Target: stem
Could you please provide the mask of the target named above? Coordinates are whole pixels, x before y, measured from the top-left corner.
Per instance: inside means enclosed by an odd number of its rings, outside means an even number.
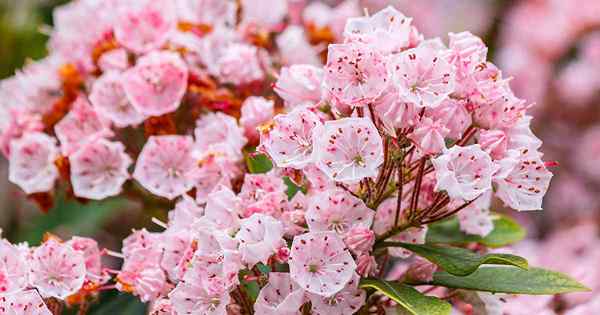
[[[422,224],[426,224],[441,220],[449,217],[457,213],[468,206],[476,200],[478,198],[472,199],[474,200],[469,201],[453,210],[449,212],[438,215],[423,221],[422,220]]]
[[[411,206],[409,212],[409,214],[408,218],[411,222],[417,210],[418,201],[423,177],[426,158],[424,157],[420,159],[420,163],[419,170],[417,174],[416,181],[413,188],[413,193],[411,201]]]
[[[414,226],[411,222],[407,222],[407,223],[402,224],[395,227],[383,234],[378,237],[377,238],[373,248],[375,249],[378,248],[382,247],[382,243],[387,239],[413,226]]]
[[[397,176],[398,196],[397,195],[396,212],[395,217],[394,226],[397,226],[401,209],[402,202],[403,196],[403,184],[404,186],[403,179],[403,162],[401,161],[398,167]]]

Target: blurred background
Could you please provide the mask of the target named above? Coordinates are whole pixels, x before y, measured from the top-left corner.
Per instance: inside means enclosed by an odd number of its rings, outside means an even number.
[[[530,259],[531,263],[557,269],[572,275],[593,289],[600,288],[600,241],[596,230],[600,219],[597,211],[600,204],[600,112],[597,105],[600,100],[600,0],[594,0],[388,0],[363,0],[360,4],[372,13],[390,3],[407,15],[414,18],[413,22],[426,37],[439,36],[445,41],[447,33],[467,30],[482,37],[490,48],[489,58],[505,72],[505,76],[512,76],[511,86],[518,96],[533,104],[533,130],[544,142],[545,160],[558,161],[559,167],[553,169],[555,175],[545,201],[544,211],[511,214],[529,229],[528,239],[517,246],[516,252]],[[119,249],[121,240],[133,228],[145,226],[151,228],[150,217],[164,218],[167,205],[157,204],[143,205],[117,200],[81,205],[63,200],[57,195],[55,206],[48,214],[42,214],[31,200],[27,200],[22,192],[7,181],[7,163],[4,159],[0,163],[0,225],[4,236],[13,241],[27,241],[37,245],[46,230],[66,237],[74,234],[93,236],[108,249]],[[29,60],[45,56],[46,34],[52,27],[52,8],[69,1],[61,0],[0,0],[0,79],[10,76]],[[125,296],[118,296],[96,313],[140,314],[144,306],[132,302]],[[583,293],[560,301],[570,307],[591,299],[594,293]],[[322,1],[333,5],[341,1]]]

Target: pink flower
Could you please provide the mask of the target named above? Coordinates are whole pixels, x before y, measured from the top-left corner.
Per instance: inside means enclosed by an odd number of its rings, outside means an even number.
[[[305,290],[325,297],[332,295],[344,288],[351,280],[354,275],[356,265],[348,250],[345,249],[345,245],[342,239],[333,232],[311,232],[294,237],[292,246],[289,264],[291,278]]]
[[[451,99],[447,99],[441,103],[438,107],[427,109],[425,115],[429,117],[433,120],[439,120],[448,130],[447,136],[453,139],[459,139],[463,136],[463,132],[472,124],[471,114],[466,109],[464,102]]]
[[[117,48],[104,53],[99,57],[98,62],[98,66],[103,73],[107,73],[113,71],[120,72],[126,70],[129,66],[129,57],[126,49],[121,48]]]
[[[317,191],[323,191],[335,187],[335,182],[331,180],[327,174],[326,174],[318,167],[313,163],[311,163],[304,167],[302,171],[310,183],[310,188]]]
[[[123,144],[119,142],[114,142],[101,138],[96,141],[86,144],[71,156],[69,160],[71,168],[71,182],[73,186],[74,195],[80,197],[99,200],[119,194],[123,183],[130,177],[127,170],[132,162],[131,158],[125,153],[125,148]]]
[[[428,45],[421,45],[419,47],[407,50],[393,57],[389,67],[393,82],[397,88],[402,101],[406,102],[410,102],[420,107],[434,108],[441,104],[454,90],[454,72],[451,65],[446,61],[441,52]]]
[[[417,125],[413,133],[408,136],[416,145],[420,152],[427,155],[435,154],[440,152],[446,148],[445,139],[449,132],[449,130],[441,121],[437,120],[435,121],[428,117],[424,117]]]
[[[193,244],[193,237],[190,229],[186,229],[168,228],[161,236],[161,242],[164,251],[160,262],[160,266],[167,274],[170,280],[174,282],[179,281],[187,269],[195,251],[195,247]]]
[[[241,0],[242,12],[242,24],[255,24],[263,27],[267,29],[273,29],[280,23],[282,23],[288,11],[288,6],[287,1],[273,0],[266,0],[257,2],[250,0]]]
[[[230,296],[228,291],[221,294],[210,293],[202,286],[200,281],[180,281],[177,285],[174,290],[169,293],[169,298],[171,301],[176,314],[195,314],[218,315],[226,315],[226,307],[230,302]]]
[[[260,65],[257,47],[246,44],[231,44],[223,52],[219,59],[217,61],[219,76],[223,82],[231,83],[237,85],[249,84],[250,83],[264,79],[264,72]]]
[[[11,142],[19,138],[28,133],[35,132],[41,132],[44,128],[41,115],[29,111],[24,109],[14,108],[0,108],[0,114],[4,117],[1,121],[0,126],[0,151],[8,158],[10,158],[10,150]]]
[[[269,272],[269,283],[264,287],[261,290],[254,305],[254,309],[257,314],[272,315],[297,315],[299,309],[304,303],[304,291],[298,287],[298,285],[290,279],[290,273]]]
[[[216,26],[227,25],[234,25],[236,21],[236,16],[237,4],[233,1],[229,0],[225,1],[221,0],[178,0],[176,3],[178,7],[178,16],[180,20],[198,24],[212,25]]]
[[[365,253],[365,254],[370,252],[375,242],[375,233],[368,227],[357,226],[350,229],[346,234],[344,238],[344,242],[348,247],[354,254],[359,255]]]
[[[75,152],[83,145],[102,137],[112,136],[112,132],[109,128],[108,121],[99,116],[97,112],[93,109],[85,97],[81,96],[74,103],[70,112],[60,121],[55,125],[54,130],[61,145],[61,150],[64,155],[69,155]]]
[[[51,315],[53,314],[46,305],[38,292],[34,289],[29,289],[14,294],[0,296],[0,313],[8,315]]]
[[[213,224],[218,229],[224,231],[233,232],[238,230],[240,223],[240,214],[242,210],[242,200],[237,196],[228,187],[221,186],[214,192],[208,195],[205,211],[205,216],[202,218]]]
[[[89,281],[95,284],[102,284],[108,281],[109,277],[104,273],[101,258],[102,254],[96,241],[90,238],[75,236],[65,243],[73,248],[73,249],[82,253],[85,261],[86,275],[86,281]]]
[[[508,144],[507,136],[505,132],[501,130],[491,130],[481,129],[478,142],[483,150],[489,154],[493,159],[502,159],[506,152]]]
[[[259,262],[268,264],[268,259],[279,250],[278,249],[285,245],[283,226],[279,221],[270,216],[257,213],[246,219],[241,220],[240,225],[240,230],[235,237],[239,242],[239,250],[242,256],[242,260],[251,268]]]
[[[29,280],[31,285],[37,289],[43,297],[55,297],[59,299],[65,299],[69,296],[76,293],[82,288],[86,274],[86,270],[85,259],[82,252],[75,250],[67,244],[62,244],[52,238],[34,249],[31,255],[30,260]]]
[[[242,105],[241,110],[240,126],[244,129],[244,133],[247,139],[259,140],[259,135],[257,127],[269,121],[274,116],[274,103],[272,100],[268,100],[262,97],[252,96],[246,99]]]
[[[483,237],[489,234],[493,230],[494,226],[492,218],[489,211],[491,204],[492,195],[491,190],[488,191],[478,198],[471,204],[457,213],[457,217],[460,224],[460,229],[466,233],[471,234],[478,235]],[[456,207],[461,206],[458,203]]]
[[[366,292],[363,290],[358,288],[360,277],[355,274],[342,290],[339,291],[330,296],[324,296],[320,294],[307,294],[312,306],[311,310],[313,314],[317,315],[340,314],[355,314],[365,304]]]
[[[158,265],[160,261],[163,249],[162,249],[159,237],[160,234],[148,232],[145,228],[140,230],[134,230],[133,233],[123,240],[123,244],[122,251],[123,255],[126,259],[130,258],[143,257],[146,263],[153,265]]]
[[[29,267],[24,252],[4,239],[0,239],[0,295],[15,293],[24,290],[28,285],[28,274],[27,272]]]
[[[203,151],[209,150],[216,146],[224,150],[217,150],[228,154],[232,157],[238,158],[242,158],[241,150],[248,141],[244,136],[243,129],[239,127],[234,117],[218,112],[204,115],[196,121],[196,126],[194,133],[198,150]]]
[[[420,282],[429,282],[433,281],[433,274],[437,269],[437,265],[434,264],[423,258],[417,255],[412,263],[411,263],[406,272],[406,276],[409,281]]]
[[[389,6],[370,17],[358,17],[348,19],[344,31],[345,38],[351,40],[364,42],[372,45],[385,54],[396,53],[408,47],[412,18],[408,18],[398,11],[393,6]]]
[[[239,196],[244,202],[251,203],[257,202],[266,198],[270,194],[285,194],[287,187],[281,178],[272,173],[260,174],[246,174],[244,178],[244,182]]]
[[[296,25],[290,25],[275,39],[280,52],[282,63],[289,66],[298,65],[304,67],[309,65],[320,66],[321,64],[321,60],[319,54],[320,49],[311,45],[308,39],[305,29]]]
[[[508,85],[508,82],[505,82],[498,87],[493,87],[489,94],[493,95],[484,95],[480,105],[475,108],[473,115],[474,122],[484,128],[490,129],[509,128],[515,125],[524,114],[527,109],[530,105],[525,104],[525,101],[520,99],[515,96]]]
[[[269,155],[278,167],[290,167],[298,169],[302,169],[313,160],[313,131],[316,127],[323,126],[318,116],[308,109],[301,108],[297,108],[287,114],[278,114],[273,120],[273,125],[268,132],[264,132],[261,136],[261,146]]]
[[[169,228],[178,229],[187,229],[191,228],[194,222],[198,219],[204,215],[204,207],[198,205],[193,198],[189,196],[184,194],[181,199],[176,203],[175,208],[168,213],[168,224]]]
[[[275,92],[285,101],[286,106],[290,107],[294,107],[304,103],[315,104],[321,100],[322,94],[322,89],[321,85],[323,78],[324,71],[320,68],[309,65],[290,65],[292,66],[282,68],[278,79],[274,87]]]
[[[145,116],[141,114],[132,106],[127,97],[123,88],[122,81],[120,73],[112,72],[105,73],[94,82],[89,97],[94,109],[100,114],[111,120],[117,127],[125,127],[131,125],[137,125],[144,121]]]
[[[492,175],[497,171],[489,155],[485,152],[477,144],[463,147],[456,145],[449,149],[437,158],[432,159],[432,163],[434,167],[437,182],[435,187],[436,191],[445,190],[452,199],[460,199],[468,201],[476,198],[491,188]]]
[[[420,227],[413,227],[405,230],[401,232],[395,236],[391,238],[394,241],[415,244],[424,244],[428,228],[427,226],[422,226]],[[388,248],[388,253],[392,256],[400,258],[409,258],[413,253],[403,248],[397,247]]]
[[[376,234],[380,235],[388,231],[394,227],[395,223],[397,202],[397,198],[395,196],[387,199],[378,206],[375,221],[373,225],[373,229]],[[405,230],[390,238],[390,240],[415,244],[424,244],[427,231],[427,226],[423,226],[421,227],[415,227]],[[390,247],[388,250],[389,254],[395,257],[404,258],[409,258],[413,253],[400,247]],[[399,218],[401,218],[408,202],[405,199],[402,204],[404,205],[399,214]]]
[[[481,64],[486,62],[488,49],[483,41],[478,37],[469,32],[462,32],[458,33],[448,33],[449,41],[449,49],[451,50],[450,59],[451,61],[456,67],[458,75],[457,80],[463,80],[475,71],[475,68]]]
[[[149,311],[149,315],[177,315],[174,310],[173,307],[172,302],[167,298],[161,298],[159,299],[153,303]]]
[[[18,185],[28,194],[40,192],[51,191],[58,176],[58,170],[54,163],[58,156],[58,151],[55,139],[48,136],[46,134],[34,132],[26,134],[20,139],[12,141],[9,165],[9,180]]]
[[[188,72],[187,66],[177,53],[163,51],[161,52],[155,51],[143,56],[139,58],[135,66],[124,72],[122,80],[122,86],[132,106],[140,113],[147,116],[158,116],[175,111],[178,108],[187,88]]]
[[[139,297],[142,302],[147,302],[156,300],[163,294],[167,287],[167,278],[164,272],[159,265],[147,260],[148,256],[142,255],[137,255],[126,258],[122,268],[117,277],[117,282],[116,287],[118,290],[131,293]]]
[[[333,231],[343,238],[355,228],[361,228],[368,229],[373,222],[374,212],[365,205],[363,201],[353,196],[344,190],[338,188],[316,193],[311,197],[308,209],[305,216],[308,226],[311,231]]]
[[[505,178],[494,180],[497,186],[496,195],[508,206],[517,210],[537,210],[541,209],[543,197],[548,189],[552,177],[552,173],[548,171],[544,163],[541,159],[541,153],[530,149],[522,149],[516,165]]]
[[[341,182],[354,183],[366,177],[371,177],[377,175],[377,169],[383,161],[383,148],[381,136],[371,120],[366,118],[345,118],[333,121],[327,121],[322,129],[314,131],[315,139],[315,157],[317,166],[333,180]]]
[[[199,203],[205,203],[208,195],[213,192],[220,186],[231,188],[231,181],[242,173],[237,158],[230,156],[231,147],[230,149],[224,146],[212,147],[207,151],[203,151],[201,155],[197,157],[199,161],[199,168],[195,176],[196,200]]]
[[[143,1],[128,2],[127,5],[121,5],[121,11],[117,19],[114,30],[117,41],[127,48],[137,53],[143,53],[161,47],[167,40],[169,35],[176,27],[177,19],[176,12],[176,8],[173,1],[167,0],[141,0]]]
[[[334,44],[329,46],[328,51],[327,63],[325,69],[324,83],[329,92],[343,103],[353,106],[361,106],[371,102],[381,95],[387,86],[388,82],[388,74],[386,68],[384,57],[377,51],[367,45],[356,43],[346,43],[344,44]]]
[[[185,193],[191,189],[194,185],[194,173],[198,167],[191,155],[191,151],[193,147],[193,139],[189,136],[153,136],[149,138],[138,158],[133,176],[144,188],[157,195],[170,199],[172,199]]]
[[[414,126],[419,119],[419,112],[417,107],[413,103],[401,102],[397,96],[398,92],[395,88],[390,87],[373,103],[375,107],[375,111],[384,124],[384,128],[385,132],[392,136],[396,137],[396,128],[408,128]]]

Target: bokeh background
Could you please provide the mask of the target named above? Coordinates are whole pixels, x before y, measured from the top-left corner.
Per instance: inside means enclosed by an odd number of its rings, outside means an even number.
[[[516,246],[515,251],[530,259],[531,263],[567,272],[593,289],[600,288],[600,241],[598,234],[600,195],[600,85],[600,0],[388,0],[365,0],[360,2],[372,12],[391,3],[405,14],[414,18],[414,22],[426,37],[439,36],[445,39],[447,33],[467,30],[482,37],[490,48],[489,58],[514,79],[510,82],[517,95],[534,104],[534,131],[544,142],[545,159],[558,162],[559,166],[553,169],[555,175],[545,201],[544,211],[511,214],[529,228],[528,238]],[[0,163],[0,225],[4,236],[13,241],[26,241],[37,245],[46,230],[65,237],[75,234],[95,237],[105,247],[118,250],[122,239],[132,228],[147,227],[152,228],[151,217],[165,218],[168,204],[141,204],[115,199],[100,203],[91,202],[83,205],[67,201],[56,195],[55,207],[47,214],[41,213],[31,200],[27,200],[22,192],[7,181],[7,163],[3,159]],[[29,60],[45,56],[46,33],[52,28],[52,8],[69,1],[61,0],[0,0],[0,78],[8,77]],[[110,293],[105,304],[92,310],[92,314],[143,314],[144,307],[127,296]],[[600,297],[593,293],[576,294],[560,300],[566,308]],[[333,4],[340,1],[322,1]]]

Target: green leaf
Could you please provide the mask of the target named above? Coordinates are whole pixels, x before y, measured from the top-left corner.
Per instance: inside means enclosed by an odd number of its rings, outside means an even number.
[[[102,295],[98,302],[94,304],[88,313],[90,315],[109,315],[113,314],[136,315],[145,315],[148,309],[144,303],[140,302],[139,298],[133,296],[129,294],[119,293],[118,294]]]
[[[247,153],[246,156],[246,162],[248,169],[250,173],[266,173],[270,171],[273,167],[271,160],[264,154],[260,153]]]
[[[262,263],[259,263],[256,265],[258,269],[261,273],[266,275],[270,273],[271,272],[271,268],[269,266]]]
[[[25,229],[16,237],[20,241],[26,241],[32,244],[38,244],[41,240],[45,232],[52,232],[60,229],[63,232],[67,232],[72,235],[93,235],[114,213],[123,209],[127,204],[127,200],[123,198],[111,198],[100,201],[93,201],[83,204],[77,201],[65,199],[64,194],[57,195],[56,205],[46,214],[40,214],[31,220],[31,225]]]
[[[515,243],[523,239],[526,235],[525,229],[512,219],[504,215],[494,214],[493,220],[494,228],[487,236],[483,237],[475,235],[468,235],[460,230],[458,219],[454,218],[429,225],[426,240],[427,243],[444,243],[448,244],[461,245],[474,242],[482,244],[488,247],[496,248]]]
[[[526,259],[515,255],[507,254],[501,254],[493,253],[482,256],[467,249],[452,247],[444,247],[428,245],[421,245],[402,243],[390,243],[407,249],[439,266],[448,273],[459,276],[465,276],[474,272],[483,264],[506,265],[512,265],[524,269],[528,269],[528,263]]]
[[[405,284],[376,279],[363,279],[360,284],[360,288],[372,288],[377,290],[389,297],[403,307],[409,314],[416,315],[449,315],[451,312],[451,305],[444,301],[434,297],[424,295],[415,289]]]
[[[282,178],[287,187],[287,192],[288,200],[291,200],[295,195],[295,194],[299,192],[306,193],[306,191],[305,187],[302,187],[295,184],[289,177],[286,176]]]
[[[561,273],[540,268],[532,268],[525,270],[513,267],[482,267],[473,273],[464,277],[460,277],[452,275],[446,272],[435,272],[432,284],[452,288],[501,293],[540,295],[548,295],[573,292],[591,291],[588,288],[566,275]]]
[[[241,290],[249,297],[253,300],[251,301],[256,301],[257,298],[261,288],[257,281],[254,280],[250,281],[244,280],[244,276],[252,274],[251,271],[247,270],[241,270],[238,276],[239,278]]]

